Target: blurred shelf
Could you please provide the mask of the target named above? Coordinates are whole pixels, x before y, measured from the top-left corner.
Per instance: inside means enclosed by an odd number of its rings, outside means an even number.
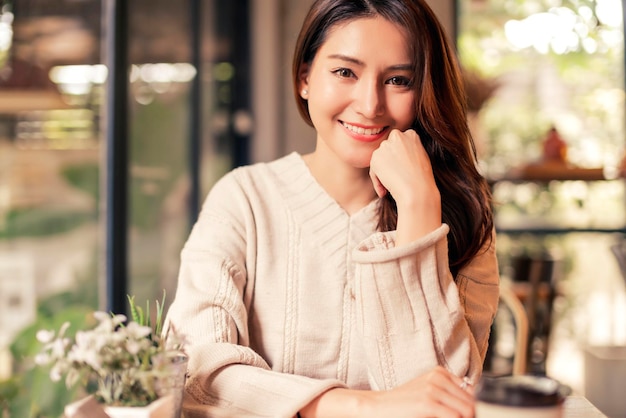
[[[519,184],[537,183],[541,184],[556,181],[581,181],[590,182],[620,180],[625,179],[602,167],[590,168],[584,168],[567,163],[549,162],[534,162],[512,169],[501,177],[488,179],[492,189],[500,182]],[[578,233],[626,233],[626,222],[609,222],[605,218],[604,222],[592,222],[575,225],[566,223],[563,219],[529,218],[522,215],[513,220],[511,219],[504,221],[498,220],[496,210],[496,231],[502,233],[513,235],[529,234],[542,235]]]
[[[528,164],[512,169],[501,177],[491,178],[488,181],[492,186],[499,182],[504,181],[519,183],[530,182],[570,181],[598,181],[613,180],[621,178],[615,175],[611,175],[604,167],[588,168],[578,167],[574,165],[566,163],[550,162],[539,162]]]
[[[0,92],[0,114],[17,114],[22,112],[46,110],[66,109],[71,108],[67,103],[63,101],[60,94],[54,90],[27,90],[5,89]]]
[[[496,233],[501,233],[511,235],[519,235],[526,234],[543,235],[581,233],[621,233],[626,234],[626,226],[612,228],[608,227],[553,227],[547,226],[543,227],[529,226],[512,227],[500,226],[496,225]]]
[[[495,227],[497,232],[514,235],[518,235],[527,233],[541,235],[556,234],[579,233],[626,233],[626,221],[622,222],[618,220],[599,222],[589,221],[591,222],[568,223],[564,220],[561,220],[533,217],[521,215],[513,219],[509,216],[507,220],[499,219],[496,213]]]

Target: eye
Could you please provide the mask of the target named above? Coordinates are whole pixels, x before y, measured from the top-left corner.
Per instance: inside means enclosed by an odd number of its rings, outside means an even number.
[[[335,73],[334,74],[341,78],[349,78],[354,76],[354,74],[351,69],[345,68],[339,68],[331,72]]]
[[[396,86],[410,86],[412,81],[408,78],[403,76],[394,76],[387,80],[387,84],[390,84]]]

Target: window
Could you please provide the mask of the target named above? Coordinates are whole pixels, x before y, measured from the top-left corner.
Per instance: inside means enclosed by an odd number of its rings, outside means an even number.
[[[106,86],[111,77],[103,59],[103,2],[99,0],[0,0],[0,416],[8,409],[10,416],[61,416],[63,407],[76,395],[61,382],[54,385],[43,371],[31,369],[32,356],[39,348],[34,336],[37,329],[56,329],[67,320],[76,328],[84,327],[90,311],[108,306],[104,289],[105,254],[106,182]],[[119,232],[128,238],[127,289],[138,300],[160,300],[165,289],[168,304],[174,295],[180,253],[201,199],[216,179],[235,165],[247,163],[248,131],[240,128],[248,105],[248,6],[246,0],[228,1],[176,2],[161,0],[134,0],[128,4],[128,108],[127,119],[128,182],[127,229]]]
[[[580,344],[618,344],[624,342],[624,334],[614,330],[623,329],[624,294],[622,276],[609,248],[624,235],[626,224],[624,181],[616,177],[624,155],[624,40],[622,2],[614,0],[460,0],[458,46],[470,97],[470,118],[483,172],[494,184],[494,190],[499,257],[504,279],[516,277],[515,263],[525,256],[555,258],[559,263],[558,295],[554,305],[552,338],[560,342],[549,346],[559,354],[546,356],[546,341],[533,345],[530,360],[539,368],[530,371],[546,371],[561,378],[577,390],[582,390],[584,377]],[[543,144],[553,126],[567,144],[566,160],[555,163],[545,158]],[[561,181],[561,177],[576,178],[577,173],[594,172],[596,181],[584,179]],[[530,179],[522,173],[529,169],[543,170],[544,174]]]

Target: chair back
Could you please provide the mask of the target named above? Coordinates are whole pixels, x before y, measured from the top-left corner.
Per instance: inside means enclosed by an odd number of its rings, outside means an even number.
[[[514,375],[524,375],[527,371],[527,352],[529,333],[529,321],[526,309],[515,293],[508,284],[502,283],[500,287],[500,302],[504,304],[510,311],[514,320],[516,329],[515,344],[515,348],[512,373]]]

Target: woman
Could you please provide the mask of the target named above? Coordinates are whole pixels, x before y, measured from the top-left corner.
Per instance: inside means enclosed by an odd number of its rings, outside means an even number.
[[[490,328],[498,301],[498,278],[488,186],[476,170],[475,150],[466,124],[464,95],[455,57],[435,16],[423,0],[317,0],[308,13],[296,45],[293,69],[295,92],[301,115],[317,130],[316,150],[304,156],[294,153],[272,162],[234,169],[213,187],[183,251],[177,294],[168,314],[169,327],[186,337],[190,359],[185,408],[222,416],[473,417],[472,385],[480,377]]]

